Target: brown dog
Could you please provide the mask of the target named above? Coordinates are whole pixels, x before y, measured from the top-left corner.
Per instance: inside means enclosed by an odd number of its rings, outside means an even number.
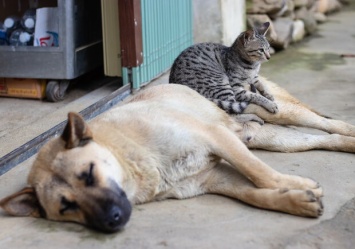
[[[279,173],[254,156],[242,141],[243,139],[250,148],[259,148],[276,151],[300,151],[314,149],[324,149],[355,152],[355,128],[343,122],[323,118],[303,105],[282,89],[270,82],[265,81],[275,98],[280,110],[278,114],[274,115],[267,112],[261,107],[250,105],[246,111],[259,116],[269,122],[261,126],[254,122],[243,124],[237,122],[214,104],[185,86],[170,84],[151,87],[139,93],[126,104],[115,108],[99,116],[88,125],[78,114],[70,113],[67,125],[62,135],[47,143],[39,152],[28,178],[28,187],[0,201],[0,206],[9,214],[17,216],[35,216],[60,221],[73,221],[106,232],[114,232],[123,227],[129,219],[131,212],[131,205],[169,198],[183,199],[207,193],[214,193],[228,196],[258,207],[308,217],[319,217],[323,210],[321,201],[322,191],[318,183],[310,179]],[[289,124],[316,128],[341,135],[326,135],[318,136],[305,134],[286,127],[275,125],[270,123]],[[229,163],[220,163],[221,158]]]

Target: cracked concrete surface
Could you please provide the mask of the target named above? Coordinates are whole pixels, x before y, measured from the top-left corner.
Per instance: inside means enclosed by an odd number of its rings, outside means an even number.
[[[310,228],[306,229],[295,235],[290,238],[285,239],[285,242],[279,244],[278,247],[283,248],[291,249],[302,248],[306,249],[309,248],[327,248],[331,249],[338,248],[353,248],[355,244],[355,197],[353,199],[347,202],[334,217]]]
[[[251,248],[353,248],[355,241],[355,154],[321,151],[313,151],[298,153],[277,153],[258,150],[253,152],[264,161],[280,172],[305,176],[313,178],[320,182],[325,192],[323,200],[326,212],[318,219],[311,219],[258,209],[232,199],[214,195],[207,195],[185,200],[170,200],[135,206],[131,220],[122,232],[108,235],[95,232],[76,224],[51,222],[42,219],[22,218],[12,218],[0,213],[0,248],[86,248]],[[355,9],[353,4],[341,12],[330,16],[328,22],[319,26],[318,35],[307,39],[303,42],[293,46],[286,51],[273,56],[271,61],[262,66],[262,74],[285,88],[298,98],[321,112],[355,125],[355,58],[343,58],[339,56],[344,53],[355,53]],[[33,157],[0,177],[0,199],[24,186],[27,174]],[[167,81],[166,75],[158,80]]]

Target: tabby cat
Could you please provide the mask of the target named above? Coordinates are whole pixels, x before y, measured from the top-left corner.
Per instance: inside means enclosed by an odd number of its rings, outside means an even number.
[[[230,48],[223,45],[214,43],[202,43],[194,45],[184,50],[175,60],[171,69],[169,83],[176,83],[185,85],[195,90],[205,97],[211,100],[228,113],[233,114],[241,114],[250,102],[261,106],[271,113],[276,113],[278,110],[277,106],[273,101],[273,97],[265,88],[258,78],[258,75],[261,63],[270,59],[269,48],[269,44],[265,37],[265,35],[271,23],[267,22],[256,28],[257,29],[244,31],[239,35]],[[262,123],[263,121],[254,115],[250,115],[245,119],[250,119]]]

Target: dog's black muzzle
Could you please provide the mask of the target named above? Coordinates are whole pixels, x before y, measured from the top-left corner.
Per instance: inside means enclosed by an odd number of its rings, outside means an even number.
[[[91,205],[87,207],[85,213],[86,221],[88,226],[93,228],[98,231],[110,233],[116,232],[120,230],[125,226],[129,219],[131,214],[132,208],[130,203],[126,196],[125,192],[117,186],[113,190],[105,188],[99,190],[99,195],[96,194],[94,198],[90,202]]]

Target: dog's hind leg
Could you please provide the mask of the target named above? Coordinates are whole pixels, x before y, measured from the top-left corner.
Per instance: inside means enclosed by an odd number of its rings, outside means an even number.
[[[266,122],[281,125],[291,125],[303,127],[307,127],[322,130],[329,133],[355,137],[355,126],[339,120],[335,120],[324,117],[304,104],[300,101],[292,96],[285,90],[273,83],[265,80],[265,82],[273,95],[278,106],[279,112],[275,114],[271,114],[261,107],[253,104],[248,105],[248,106],[244,112],[246,114],[254,114],[258,116]]]
[[[323,212],[323,206],[321,200],[310,190],[288,189],[275,189],[257,188],[249,181],[238,173],[227,164],[221,163],[209,172],[203,185],[203,187],[207,193],[213,193],[231,197],[260,208],[279,211],[300,216],[311,217],[319,217]]]
[[[251,153],[247,147],[242,142],[231,130],[223,126],[219,126],[215,127],[211,127],[208,134],[210,138],[209,141],[212,148],[211,152],[230,163],[233,167],[254,183],[257,187],[273,189],[284,188],[308,190],[312,190],[316,195],[321,196],[322,194],[322,190],[317,182],[310,179],[297,176],[293,176],[279,173],[263,162]]]
[[[325,134],[321,135],[309,134],[300,131],[294,128],[268,124],[263,124],[255,134],[252,139],[248,141],[244,141],[248,148],[253,149],[262,149],[271,151],[286,152],[298,152],[318,149],[334,151],[350,152],[355,153],[355,137],[346,136],[335,134]]]

